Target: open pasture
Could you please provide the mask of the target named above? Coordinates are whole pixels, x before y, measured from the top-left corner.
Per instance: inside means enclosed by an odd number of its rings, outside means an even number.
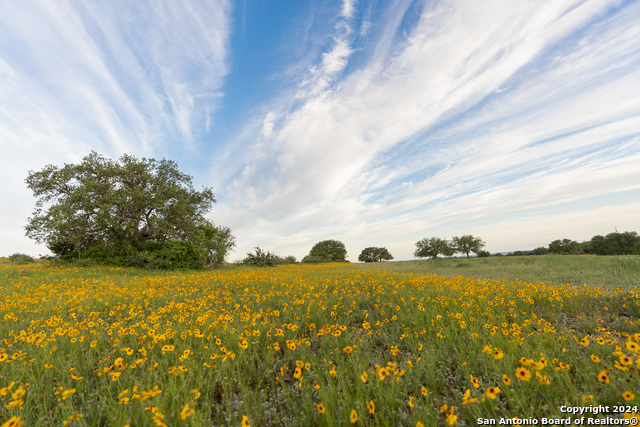
[[[531,282],[396,272],[341,264],[314,266],[296,265],[265,269],[235,268],[217,271],[155,272],[134,269],[57,267],[38,264],[0,267],[0,424],[12,425],[131,426],[162,425],[406,425],[477,425],[478,418],[570,418],[560,407],[599,405],[623,407],[624,411],[596,416],[630,417],[640,401],[640,286],[599,286],[582,283]]]
[[[503,256],[460,258],[442,258],[423,260],[357,264],[359,269],[380,268],[401,273],[423,273],[450,276],[464,275],[469,277],[516,280],[535,283],[541,281],[557,284],[567,283],[578,284],[595,284],[602,288],[617,287],[629,288],[635,286],[640,286],[640,256],[556,255],[540,255],[536,256]]]

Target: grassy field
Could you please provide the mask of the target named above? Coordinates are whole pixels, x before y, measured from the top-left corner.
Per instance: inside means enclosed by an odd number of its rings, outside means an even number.
[[[462,275],[467,277],[518,280],[530,282],[545,282],[550,281],[555,284],[565,283],[578,284],[596,284],[603,287],[630,286],[640,286],[640,256],[606,256],[584,255],[575,256],[555,255],[546,255],[542,256],[512,256],[477,258],[442,258],[414,261],[389,262],[357,264],[359,268],[365,269],[376,268],[402,273],[416,273],[444,275],[448,277]]]
[[[532,263],[525,258],[461,259],[370,265],[333,264],[317,266],[294,265],[267,269],[231,268],[219,271],[163,272],[116,268],[83,268],[43,265],[0,265],[0,425],[142,426],[163,425],[388,425],[392,426],[479,425],[479,419],[496,420],[515,417],[525,420],[580,418],[562,410],[563,406],[587,408],[597,405],[609,406],[608,412],[582,414],[588,417],[636,418],[640,389],[640,287],[638,283],[638,258],[537,257]]]

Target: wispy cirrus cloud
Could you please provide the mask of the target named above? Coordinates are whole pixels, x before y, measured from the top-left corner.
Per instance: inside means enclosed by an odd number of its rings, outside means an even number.
[[[640,84],[637,20],[640,16],[640,6],[632,2],[578,1],[487,3],[463,2],[400,3],[402,14],[378,13],[369,19],[366,5],[344,5],[336,16],[336,29],[346,20],[343,10],[349,10],[349,25],[374,21],[366,40],[347,30],[317,58],[317,64],[301,77],[294,103],[282,98],[265,107],[269,112],[269,133],[262,133],[245,151],[253,153],[249,166],[233,179],[224,195],[233,203],[228,212],[243,210],[242,220],[236,222],[222,210],[222,217],[245,232],[266,247],[295,248],[301,256],[316,239],[338,237],[354,244],[365,244],[367,230],[376,230],[367,237],[372,240],[401,236],[405,245],[401,257],[411,257],[412,242],[426,234],[450,234],[472,232],[466,228],[474,217],[479,224],[499,211],[515,213],[535,206],[548,207],[618,192],[638,190],[638,126],[640,118],[640,100],[628,93]],[[278,242],[277,236],[289,235],[287,242]],[[362,14],[351,7],[362,7]]]
[[[81,3],[64,1],[56,2],[11,2],[4,5],[0,18],[0,137],[3,147],[2,198],[5,203],[15,200],[11,214],[21,218],[17,223],[20,230],[33,205],[23,183],[28,169],[38,169],[47,163],[76,162],[92,149],[116,158],[123,153],[162,157],[185,150],[196,150],[207,130],[206,123],[217,108],[228,67],[228,50],[230,2],[221,0],[214,2],[135,2]]]
[[[73,144],[83,143],[105,147],[110,153],[133,152],[148,153],[164,144],[168,135],[176,135],[188,143],[193,143],[193,122],[204,120],[202,115],[210,111],[228,72],[226,46],[229,30],[228,16],[230,5],[222,1],[208,7],[186,2],[178,6],[171,3],[112,3],[101,5],[88,4],[76,5],[68,2],[7,5],[2,16],[2,55],[4,67],[10,69],[13,77],[2,82],[0,88],[4,95],[2,105],[17,120],[25,120],[25,128],[48,135],[48,129],[41,129],[27,117],[36,111],[45,118],[54,117],[53,123],[65,123],[69,126],[64,132]],[[31,100],[26,106],[24,98]],[[55,119],[57,114],[65,120]]]
[[[234,16],[231,2],[222,0],[211,3],[192,2],[30,3],[8,3],[0,16],[0,134],[5,162],[0,198],[14,208],[1,221],[11,237],[24,223],[33,202],[22,182],[27,171],[51,163],[75,162],[91,148],[114,158],[123,153],[173,158],[200,183],[213,186],[218,200],[211,218],[234,229],[241,254],[257,245],[280,253],[301,256],[319,239],[336,238],[345,242],[353,260],[364,246],[387,246],[397,258],[411,258],[414,242],[423,237],[474,233],[486,238],[490,250],[527,249],[560,237],[580,239],[618,229],[638,229],[633,219],[640,193],[639,149],[640,98],[632,95],[640,84],[640,3],[621,0],[572,0],[499,2],[395,0],[391,2],[352,0],[284,4],[243,4]]]

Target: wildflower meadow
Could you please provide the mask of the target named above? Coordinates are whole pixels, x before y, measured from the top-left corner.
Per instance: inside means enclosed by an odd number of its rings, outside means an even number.
[[[576,418],[572,408],[608,407],[607,413],[587,412],[580,416],[637,422],[640,387],[640,286],[604,287],[581,283],[526,282],[502,279],[478,279],[364,269],[345,264],[309,265],[189,271],[155,271],[121,268],[34,265],[0,266],[0,426],[27,426],[300,425],[368,425],[415,426],[476,425],[505,418],[519,424]]]

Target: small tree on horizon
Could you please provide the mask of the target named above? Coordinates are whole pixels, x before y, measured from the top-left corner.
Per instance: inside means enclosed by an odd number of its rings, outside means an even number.
[[[416,249],[413,255],[420,258],[425,258],[430,257],[434,259],[440,254],[444,256],[451,256],[454,252],[449,243],[446,239],[439,238],[435,237],[429,238],[424,238],[417,242],[416,243]]]
[[[358,258],[359,261],[366,262],[377,262],[384,261],[393,260],[393,256],[391,254],[386,248],[382,247],[368,247],[363,249]]]
[[[346,262],[346,258],[347,252],[344,243],[336,240],[325,240],[315,244],[310,251],[309,255],[303,258],[302,262]]]
[[[456,252],[466,254],[466,257],[469,258],[471,252],[475,253],[476,255],[484,248],[486,244],[481,238],[471,235],[454,236],[451,241],[451,246],[455,253]]]

